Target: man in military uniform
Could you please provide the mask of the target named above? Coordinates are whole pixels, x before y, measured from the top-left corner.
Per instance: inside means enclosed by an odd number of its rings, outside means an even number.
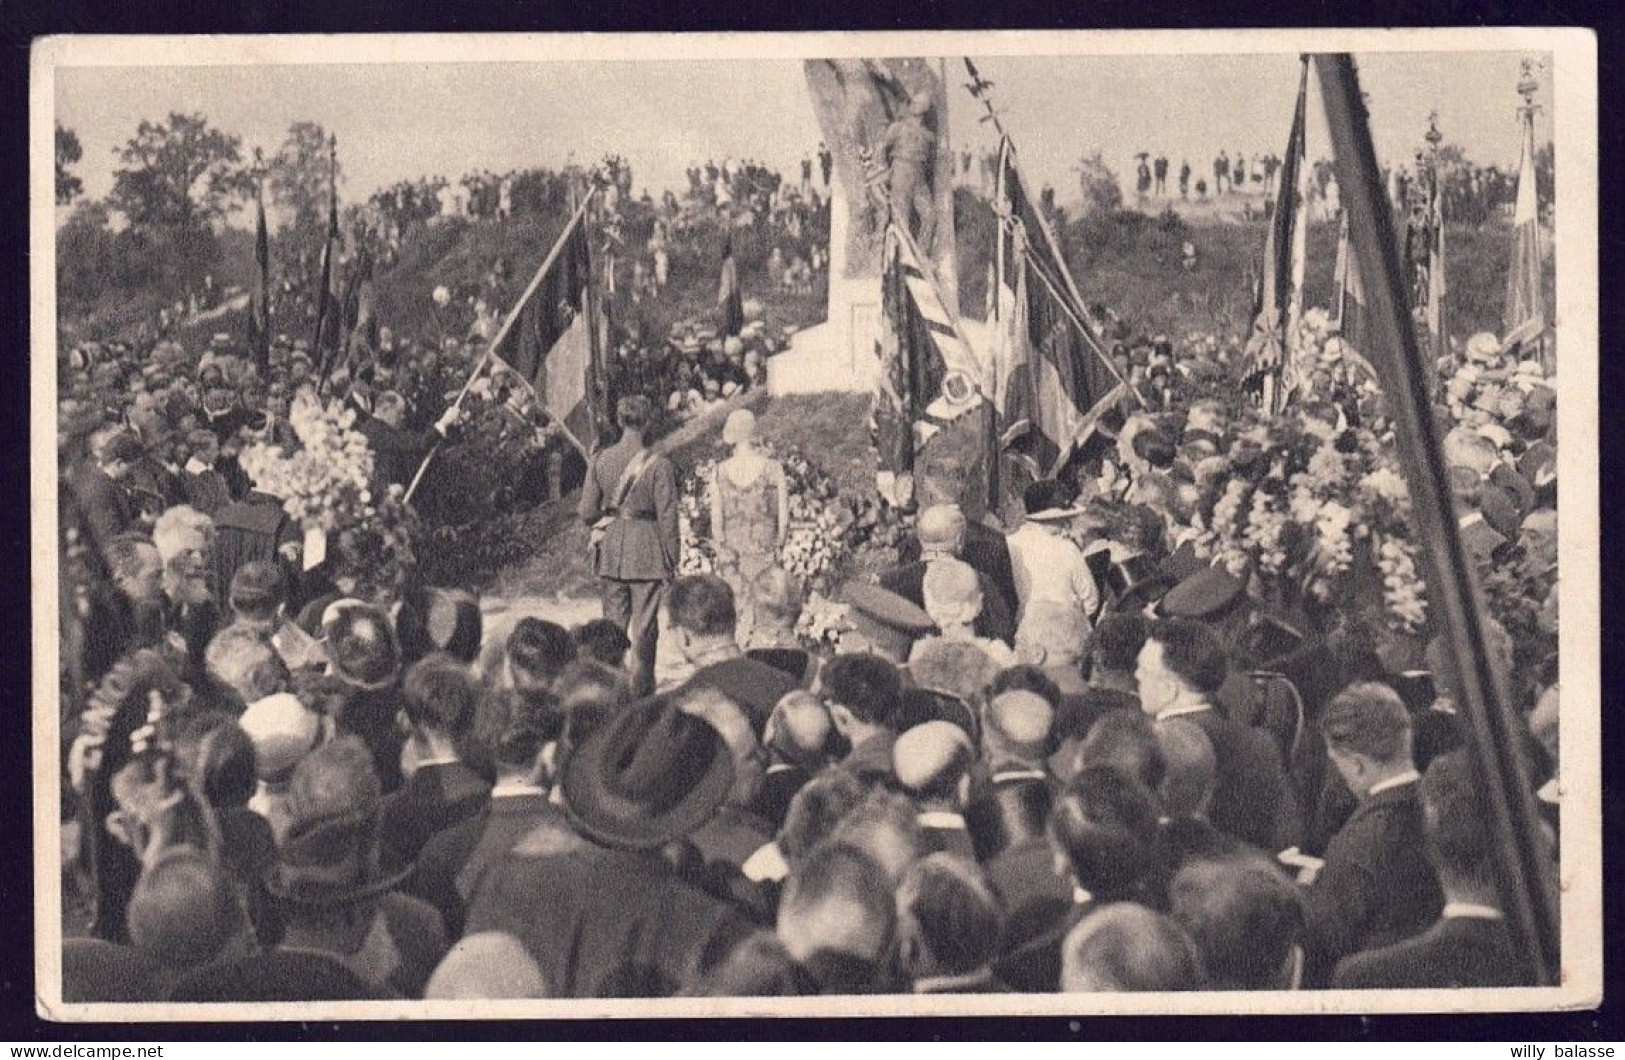
[[[921,89],[912,95],[907,112],[888,126],[882,145],[884,156],[890,167],[889,200],[892,216],[912,234],[922,251],[929,254],[933,248],[936,219],[931,175],[934,171],[936,132],[925,122],[934,105],[931,91]],[[918,215],[917,222],[910,212]]]
[[[594,569],[601,581],[604,616],[626,630],[632,646],[634,692],[646,696],[653,688],[658,629],[657,618],[664,589],[676,572],[680,556],[677,482],[672,463],[646,446],[645,435],[653,410],[649,399],[638,394],[620,398],[615,415],[623,431],[619,441],[593,456],[582,491],[578,515],[590,527]]]

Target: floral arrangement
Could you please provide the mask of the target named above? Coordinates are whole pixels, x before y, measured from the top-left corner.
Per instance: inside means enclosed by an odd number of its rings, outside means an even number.
[[[858,553],[891,551],[892,558],[908,527],[904,515],[874,496],[851,497],[841,494],[834,479],[810,458],[795,449],[779,451],[769,444],[761,445],[762,453],[781,462],[787,479],[789,499],[789,527],[778,557],[781,567],[815,589],[831,589]],[[696,466],[683,480],[678,508],[682,555],[679,574],[713,572],[717,560],[710,527],[711,495],[718,459],[709,459]]]
[[[260,443],[245,447],[238,459],[258,490],[278,497],[289,517],[307,531],[320,530],[326,535],[336,582],[354,584],[345,591],[376,600],[395,599],[416,568],[419,527],[415,514],[404,502],[404,490],[396,484],[379,497],[371,487],[374,456],[365,437],[353,429],[356,413],[337,401],[323,402],[305,391],[294,398],[287,418],[298,448]]]
[[[1371,426],[1342,427],[1329,421],[1327,408],[1294,404],[1270,420],[1253,409],[1241,409],[1229,450],[1203,463],[1198,472],[1199,500],[1186,528],[1198,554],[1216,561],[1238,577],[1254,579],[1264,595],[1280,602],[1300,604],[1311,612],[1353,606],[1373,581],[1378,581],[1385,625],[1395,633],[1419,632],[1426,620],[1426,599],[1409,533],[1409,496],[1386,439]]]
[[[849,619],[849,610],[847,606],[814,591],[804,604],[796,625],[795,631],[809,651],[832,651],[838,648],[842,634],[854,628]]]

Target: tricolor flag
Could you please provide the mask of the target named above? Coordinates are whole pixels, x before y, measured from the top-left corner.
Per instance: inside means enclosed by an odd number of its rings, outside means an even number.
[[[493,351],[533,387],[543,408],[561,425],[569,438],[586,456],[594,437],[594,383],[599,355],[599,335],[594,321],[591,254],[584,210],[579,210],[561,237],[559,245],[528,288],[520,305],[510,312],[511,324],[499,338]]]
[[[1120,384],[1118,379],[1082,332],[1087,314],[1048,225],[1021,178],[1013,144],[1006,136],[1001,143],[995,181],[994,208],[1000,223],[995,259],[995,290],[991,295],[994,327],[987,388],[993,399],[1001,445],[1024,458],[1038,478],[1053,475],[1065,462],[1086,425],[1086,414]]]
[[[1364,351],[1369,341],[1369,327],[1365,297],[1359,266],[1350,241],[1347,216],[1345,212],[1341,222],[1334,280],[1334,317],[1332,324],[1346,343],[1357,350]]]
[[[1278,195],[1265,241],[1260,283],[1252,334],[1247,342],[1248,384],[1258,390],[1264,410],[1273,414],[1282,408],[1286,389],[1284,377],[1288,366],[1288,349],[1294,317],[1294,305],[1301,306],[1304,242],[1298,231],[1305,218],[1302,173],[1305,169],[1306,113],[1308,57],[1303,58],[1299,90],[1281,173]]]
[[[1445,246],[1442,187],[1443,181],[1437,160],[1435,160],[1428,191],[1428,282],[1426,316],[1432,362],[1435,366],[1439,360],[1450,354],[1446,300]]]
[[[249,346],[251,357],[263,373],[268,370],[270,349],[269,292],[269,258],[267,226],[261,186],[256,182],[255,194],[256,220],[255,253],[256,275],[249,320]]]
[[[931,435],[984,404],[981,388],[982,368],[947,305],[933,273],[923,261],[914,241],[895,224],[888,225],[883,246],[881,320],[875,348],[880,367],[870,427],[878,453],[879,473],[892,481],[913,471],[915,455]],[[882,480],[882,493],[890,493]]]
[[[1506,331],[1502,344],[1528,343],[1540,338],[1546,330],[1547,320],[1542,289],[1542,253],[1534,156],[1533,112],[1526,113],[1513,221],[1513,252],[1509,272],[1503,320]]]

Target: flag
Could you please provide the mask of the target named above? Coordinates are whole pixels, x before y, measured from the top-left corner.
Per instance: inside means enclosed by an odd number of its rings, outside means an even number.
[[[559,248],[520,306],[509,315],[514,318],[493,351],[533,387],[543,408],[563,427],[572,442],[586,455],[593,438],[593,382],[599,358],[598,330],[593,326],[596,313],[592,304],[592,262],[587,228],[579,211],[560,240]]]
[[[1359,266],[1350,242],[1347,215],[1343,215],[1340,227],[1338,251],[1334,281],[1334,305],[1335,317],[1332,323],[1342,339],[1355,350],[1365,352],[1369,339],[1368,311]]]
[[[1537,339],[1545,332],[1547,321],[1542,288],[1542,253],[1534,156],[1533,111],[1525,113],[1513,224],[1513,248],[1502,323],[1507,331],[1502,345],[1508,346]]]
[[[331,363],[330,355],[323,344],[324,329],[330,332],[334,329],[327,329],[329,305],[333,298],[333,286],[336,280],[333,259],[335,248],[340,238],[336,191],[336,180],[331,179],[332,154],[330,146],[330,193],[328,225],[322,248],[321,269],[318,291],[318,302],[313,349],[320,361],[319,379],[324,383]]]
[[[1285,382],[1294,303],[1301,306],[1301,293],[1293,289],[1301,284],[1304,266],[1298,256],[1303,252],[1303,242],[1296,232],[1304,218],[1303,210],[1304,188],[1300,172],[1305,170],[1306,110],[1308,58],[1302,61],[1299,89],[1280,178],[1279,190],[1264,245],[1262,272],[1251,335],[1247,343],[1248,383],[1260,390],[1263,407],[1269,414],[1280,410],[1285,394]]]
[[[1436,157],[1430,178],[1428,208],[1428,280],[1426,318],[1430,345],[1431,367],[1450,354],[1448,317],[1445,302],[1447,292],[1445,268],[1445,244],[1442,189],[1443,179]]]
[[[1038,477],[1052,476],[1066,460],[1085,423],[1085,414],[1120,383],[1082,330],[1086,312],[1046,221],[1023,181],[1012,142],[1006,137],[1001,141],[996,172],[994,209],[1001,223],[994,261],[997,269],[996,314],[988,387],[993,398],[1001,447],[1025,459]]]
[[[249,345],[251,357],[263,373],[268,369],[270,348],[269,295],[269,258],[267,225],[261,189],[257,183],[255,196],[256,214],[255,259],[256,263],[256,280],[253,292],[249,323]]]
[[[877,450],[882,494],[899,500],[886,483],[913,471],[916,454],[930,438],[965,415],[986,405],[981,390],[982,369],[946,303],[934,276],[909,237],[895,225],[888,225],[883,246],[880,329],[874,347],[880,368],[872,412],[871,432]]]

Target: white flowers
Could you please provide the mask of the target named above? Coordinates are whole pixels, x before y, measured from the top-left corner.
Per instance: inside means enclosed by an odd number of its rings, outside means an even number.
[[[375,459],[364,436],[351,429],[356,413],[335,401],[325,405],[303,391],[294,399],[287,418],[302,447],[290,453],[277,446],[256,443],[245,448],[239,456],[240,464],[259,490],[280,498],[287,514],[305,529],[319,528],[329,534],[366,516],[372,498],[369,487]]]
[[[1404,480],[1391,466],[1383,465],[1365,475],[1360,484],[1362,490],[1396,507],[1408,505],[1408,489]]]
[[[1378,566],[1383,578],[1383,595],[1391,624],[1401,632],[1415,632],[1426,619],[1425,587],[1417,571],[1413,545],[1396,537],[1383,537],[1378,545],[1376,552]]]
[[[802,607],[796,626],[796,634],[814,647],[838,648],[841,634],[853,628],[846,605],[830,600],[815,590]]]

